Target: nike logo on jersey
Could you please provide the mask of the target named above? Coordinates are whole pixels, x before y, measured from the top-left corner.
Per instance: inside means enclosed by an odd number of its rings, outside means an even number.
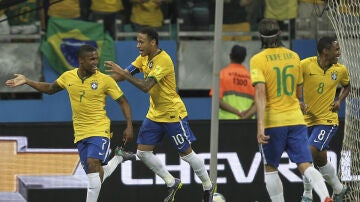
[[[309,75],[310,76],[317,75],[310,72]]]

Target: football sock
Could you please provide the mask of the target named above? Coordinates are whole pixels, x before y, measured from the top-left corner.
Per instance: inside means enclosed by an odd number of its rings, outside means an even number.
[[[145,151],[137,150],[137,155],[140,160],[151,170],[157,175],[163,179],[169,188],[170,187],[175,184],[175,180],[174,178],[168,171],[158,158],[154,155],[152,151]]]
[[[304,176],[302,176],[303,180],[303,184],[304,188],[303,196],[308,198],[311,199],[313,198],[312,193],[312,186],[309,180]]]
[[[276,202],[284,202],[283,190],[283,186],[277,171],[273,172],[266,172],[265,175],[265,182],[268,193],[270,197],[271,201]]]
[[[197,176],[199,177],[202,182],[203,188],[205,190],[210,190],[212,187],[212,183],[208,174],[205,167],[203,160],[199,158],[199,157],[193,150],[191,153],[185,156],[183,156],[180,158],[189,163],[189,164],[192,168]]]
[[[327,163],[325,166],[319,168],[320,173],[322,174],[327,183],[329,183],[332,187],[333,190],[335,194],[339,194],[342,191],[343,187],[343,186],[340,181],[336,174],[334,167],[328,162]]]
[[[123,157],[121,156],[114,155],[114,156],[107,164],[107,165],[102,166],[104,171],[103,181],[112,174],[119,164],[123,161]]]
[[[86,202],[97,202],[98,197],[100,192],[101,186],[101,181],[98,171],[97,173],[93,173],[87,174],[89,182],[88,181],[87,194]]]
[[[304,176],[308,179],[315,191],[318,195],[320,197],[321,201],[325,201],[325,198],[330,196],[329,195],[329,194],[323,178],[319,171],[317,171],[313,166],[309,167],[304,171]]]

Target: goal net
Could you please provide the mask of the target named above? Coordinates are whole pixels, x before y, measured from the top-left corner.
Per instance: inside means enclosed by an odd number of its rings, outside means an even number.
[[[360,66],[360,0],[327,0],[328,11],[327,14],[337,36],[341,49],[341,55],[340,62],[347,67],[350,75],[352,88],[350,93],[347,98],[346,102],[345,119],[345,125],[343,145],[341,155],[339,171],[339,175],[342,181],[349,186],[350,191],[346,196],[344,201],[360,201],[360,140],[359,136],[360,128]]]

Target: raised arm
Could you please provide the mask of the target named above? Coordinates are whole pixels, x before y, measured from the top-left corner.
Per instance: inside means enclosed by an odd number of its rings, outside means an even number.
[[[156,80],[153,78],[146,78],[145,80],[137,78],[133,76],[129,73],[129,71],[123,69],[118,65],[115,63],[111,61],[105,61],[106,72],[107,72],[111,73],[113,78],[115,77],[117,78],[124,79],[128,81],[141,90],[146,93],[156,84]]]
[[[41,82],[35,81],[28,78],[21,74],[14,74],[15,78],[7,80],[5,83],[5,85],[11,87],[15,87],[20,86],[25,84],[31,87],[40,92],[48,94],[53,94],[59,91],[64,90],[55,82],[51,83]]]
[[[126,121],[127,126],[126,127],[123,133],[123,140],[124,142],[128,142],[132,140],[133,138],[133,133],[132,116],[131,109],[129,104],[125,96],[123,95],[118,99],[116,100],[120,106],[122,110],[123,115]]]

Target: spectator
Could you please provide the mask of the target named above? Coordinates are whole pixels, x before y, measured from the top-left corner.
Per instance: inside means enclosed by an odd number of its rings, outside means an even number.
[[[273,19],[278,21],[281,30],[284,31],[288,31],[290,25],[290,39],[294,39],[295,37],[295,18],[297,17],[298,13],[298,0],[265,0],[265,12],[264,17],[268,19]],[[285,21],[289,19],[289,23],[290,24],[286,25]]]
[[[55,0],[39,0],[39,4],[44,8],[42,13],[40,13],[41,25],[42,30],[46,31],[47,26],[48,18],[53,17],[69,19],[81,19],[80,16],[80,4],[78,0],[61,0],[63,1]]]
[[[243,119],[254,118],[254,114],[256,109],[254,103],[254,96],[255,92],[254,88],[251,83],[250,74],[246,67],[241,64],[245,60],[246,54],[246,48],[238,45],[234,45],[231,50],[230,57],[231,63],[220,71],[220,102],[219,119]],[[210,95],[212,95],[212,91],[210,91]],[[246,114],[245,111],[249,111]]]
[[[7,15],[6,17],[5,12],[4,10],[0,10],[0,35],[6,35],[10,34],[10,27],[7,20]],[[3,41],[3,38],[0,38],[1,41]]]
[[[115,40],[116,38],[116,18],[118,13],[124,9],[123,5],[122,0],[92,0],[91,6],[92,18],[93,21],[97,21],[102,20],[104,25],[104,31],[109,33],[111,37]]]
[[[156,30],[160,30],[163,24],[164,16],[162,8],[163,4],[167,4],[171,2],[171,0],[129,0],[132,4],[132,8],[131,12],[130,21],[131,21],[133,30],[137,32],[141,30],[146,27],[150,27],[156,29]]]
[[[224,0],[223,15],[223,27],[222,25],[223,32],[250,32],[250,24],[247,19],[247,15],[246,8],[252,1],[253,0]],[[240,36],[230,35],[228,36],[223,36],[222,39],[225,40],[251,40],[251,36],[246,35],[244,36]],[[215,0],[213,4],[214,6],[215,4]]]
[[[11,34],[33,34],[39,32],[38,28],[35,24],[38,18],[37,12],[35,12],[37,4],[36,5],[36,0],[28,0],[21,3],[16,4],[6,9],[6,13],[10,27],[10,30]]]

